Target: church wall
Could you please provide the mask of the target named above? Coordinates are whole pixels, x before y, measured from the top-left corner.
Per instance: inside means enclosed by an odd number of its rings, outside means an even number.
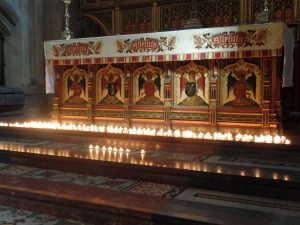
[[[11,35],[5,36],[4,48],[5,64],[5,86],[21,88],[25,95],[25,105],[23,109],[24,116],[34,117],[49,113],[48,112],[47,97],[45,94],[45,88],[44,55],[43,44],[44,40],[59,39],[62,28],[63,3],[59,0],[53,0],[49,1],[45,0],[15,0],[14,2],[19,12],[19,19],[16,25],[15,30]]]

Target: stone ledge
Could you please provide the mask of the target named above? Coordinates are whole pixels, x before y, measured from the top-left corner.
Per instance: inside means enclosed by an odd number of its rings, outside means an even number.
[[[21,89],[6,87],[0,86],[0,113],[5,112],[9,112],[19,110],[24,106],[25,101],[25,97],[23,92]]]

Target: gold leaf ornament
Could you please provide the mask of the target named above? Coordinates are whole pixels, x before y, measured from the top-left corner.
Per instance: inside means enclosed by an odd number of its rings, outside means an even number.
[[[174,47],[176,43],[176,37],[174,36],[170,38],[169,41],[169,45],[170,47]]]
[[[53,51],[53,55],[57,57],[58,56],[60,55],[60,47],[56,45],[54,45],[52,49]]]
[[[100,42],[96,42],[94,48],[95,54],[99,54],[102,48],[102,42],[98,41]]]
[[[125,45],[123,41],[121,40],[116,40],[116,47],[118,51],[118,52],[122,53],[124,51],[125,47]]]

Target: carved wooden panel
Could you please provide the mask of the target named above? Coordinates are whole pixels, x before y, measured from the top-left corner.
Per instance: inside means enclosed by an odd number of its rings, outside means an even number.
[[[273,20],[276,22],[280,22],[293,23],[294,21],[294,10],[293,12],[294,5],[294,1],[296,0],[273,0]]]
[[[271,13],[272,13],[271,18],[272,22],[279,22],[294,23],[294,7],[296,3],[296,0],[268,0],[268,7]],[[254,23],[258,21],[258,15],[264,8],[264,1],[260,0],[253,0],[252,3],[252,23]]]
[[[150,7],[145,7],[141,8],[133,8],[123,9],[122,12],[122,33],[124,34],[141,33],[152,32],[153,28],[152,19],[152,8]]]
[[[183,29],[184,28],[184,24],[186,20],[190,18],[191,14],[190,13],[191,8],[190,7],[190,3],[182,3],[184,4],[179,4],[167,5],[161,6],[160,11],[161,17],[160,26],[162,31],[173,30]]]
[[[239,6],[240,8],[239,0],[220,0],[216,1],[197,1],[197,7],[198,15],[204,27],[230,26],[231,25],[238,24],[239,18]],[[178,4],[166,5],[161,6],[160,14],[161,14],[161,31],[183,29],[186,21],[191,18],[191,5],[188,1],[187,3]]]
[[[101,36],[111,35],[113,32],[113,25],[112,10],[108,9],[106,10],[102,10],[90,11],[88,12],[83,14],[77,23],[75,33],[77,38]]]
[[[197,8],[202,22],[205,27],[211,27],[228,26],[236,24],[238,24],[239,18],[240,5],[240,1],[238,0],[220,0],[216,1],[198,1],[198,3]]]
[[[115,4],[115,0],[81,0],[81,7],[84,9],[95,9],[96,7],[101,8],[99,7],[104,7],[113,6]]]

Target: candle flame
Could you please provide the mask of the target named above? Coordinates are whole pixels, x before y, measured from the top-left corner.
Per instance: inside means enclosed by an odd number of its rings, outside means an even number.
[[[245,142],[268,143],[279,144],[283,144],[290,145],[291,141],[284,136],[274,135],[276,136],[268,135],[259,135],[243,134],[239,133],[235,135],[229,132],[225,133],[217,132],[212,133],[208,132],[197,132],[189,130],[181,130],[177,129],[175,130],[167,129],[169,130],[159,129],[159,130],[147,128],[137,127],[127,128],[129,127],[116,126],[112,126],[81,124],[52,122],[31,121],[27,122],[16,122],[10,123],[4,122],[0,122],[0,127],[32,128],[37,129],[44,129],[63,130],[67,131],[90,132],[120,134],[140,135],[149,136],[173,137],[178,138],[204,139],[209,140],[213,140]],[[94,148],[91,144],[88,149],[98,149],[96,144]],[[113,149],[107,149],[110,151]]]

